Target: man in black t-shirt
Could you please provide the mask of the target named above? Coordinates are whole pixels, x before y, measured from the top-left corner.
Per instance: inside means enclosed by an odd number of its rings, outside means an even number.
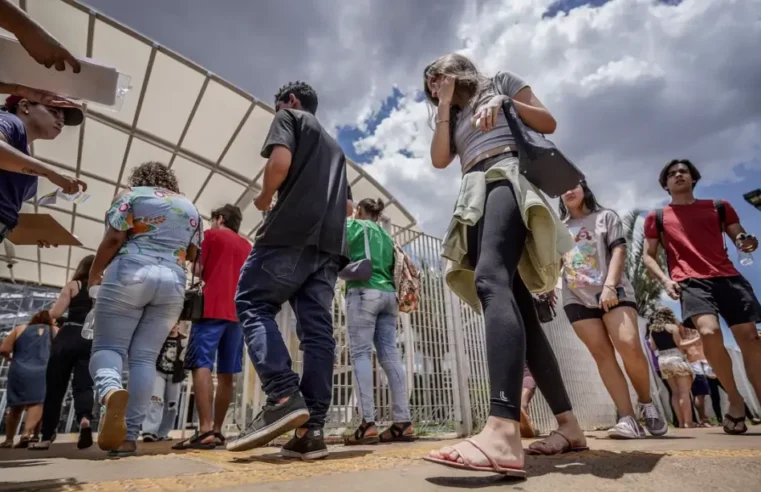
[[[279,435],[295,429],[297,434],[283,448],[282,455],[304,459],[318,459],[328,455],[322,431],[332,396],[332,379],[335,346],[331,314],[337,273],[348,262],[345,228],[349,196],[345,157],[341,148],[316,119],[317,95],[310,86],[302,82],[294,82],[282,87],[276,96],[276,113],[261,154],[268,160],[265,166],[262,189],[254,203],[260,211],[267,212],[251,253],[241,271],[236,298],[236,307],[250,357],[259,376],[268,401],[263,410],[238,438],[228,441],[227,450],[243,451],[267,444]],[[302,381],[291,367],[291,359],[274,318],[284,302],[290,302],[296,316],[304,354]],[[276,192],[277,201],[271,205]]]

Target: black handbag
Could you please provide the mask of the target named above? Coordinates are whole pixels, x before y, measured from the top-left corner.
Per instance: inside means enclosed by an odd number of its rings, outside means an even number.
[[[365,258],[348,264],[345,268],[338,272],[338,277],[346,281],[366,281],[371,278],[373,271],[366,224],[364,221],[360,221],[363,230],[365,253]]]
[[[202,253],[200,246],[193,262],[192,271],[191,283],[189,288],[185,290],[183,308],[179,318],[180,321],[187,321],[196,322],[202,319],[204,314],[204,299],[201,278],[196,284],[195,277],[196,266]],[[194,234],[198,234],[202,221],[199,217],[199,224]]]
[[[541,323],[547,323],[552,321],[556,316],[555,310],[547,296],[543,295],[538,297],[534,297],[534,301],[536,310],[537,310],[538,318]]]
[[[502,108],[509,127],[515,140],[518,151],[519,165],[519,171],[531,183],[552,198],[556,198],[575,187],[585,179],[584,174],[549,140],[523,122],[518,114],[512,99],[508,97],[503,104]],[[499,83],[494,79],[494,87],[497,94],[501,94]]]

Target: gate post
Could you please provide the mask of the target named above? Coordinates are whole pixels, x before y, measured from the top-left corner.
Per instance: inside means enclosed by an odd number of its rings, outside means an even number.
[[[454,373],[452,378],[455,403],[455,417],[458,423],[457,433],[459,437],[471,435],[473,431],[473,418],[471,409],[470,392],[468,383],[469,377],[469,362],[465,346],[464,328],[462,320],[460,301],[448,287],[443,285],[447,329],[449,333],[450,350],[454,355]]]

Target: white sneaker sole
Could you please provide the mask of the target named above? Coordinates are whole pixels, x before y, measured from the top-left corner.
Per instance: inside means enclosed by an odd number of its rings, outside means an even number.
[[[329,450],[325,449],[303,454],[296,452],[288,450],[281,450],[281,455],[286,458],[300,459],[304,461],[308,461],[321,459],[327,457],[329,454]]]
[[[631,440],[642,439],[646,437],[647,436],[641,435],[643,436],[637,435],[627,435],[620,433],[608,431],[608,437],[612,439],[619,440]]]
[[[247,436],[228,441],[226,445],[226,451],[239,452],[253,449],[263,446],[283,434],[300,427],[306,423],[309,419],[310,415],[307,408],[292,412],[279,420],[260,430]]]

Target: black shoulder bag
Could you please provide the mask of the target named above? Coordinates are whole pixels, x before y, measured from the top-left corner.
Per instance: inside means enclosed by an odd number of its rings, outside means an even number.
[[[555,198],[574,188],[585,179],[584,174],[549,140],[542,135],[523,123],[510,97],[507,97],[502,107],[506,119],[516,143],[518,151],[520,173],[524,175],[527,180],[550,197]],[[499,73],[493,80],[494,89],[497,94],[506,95],[502,93],[498,78],[507,75]]]
[[[178,320],[195,322],[201,320],[204,314],[204,298],[201,284],[202,284],[201,278],[196,284],[195,277],[196,266],[201,256],[202,252],[200,246],[197,249],[197,253],[193,262],[192,271],[191,283],[189,288],[185,290],[183,309]],[[196,230],[193,235],[199,235],[199,244],[200,242],[200,231],[202,220],[199,213],[199,222]]]

